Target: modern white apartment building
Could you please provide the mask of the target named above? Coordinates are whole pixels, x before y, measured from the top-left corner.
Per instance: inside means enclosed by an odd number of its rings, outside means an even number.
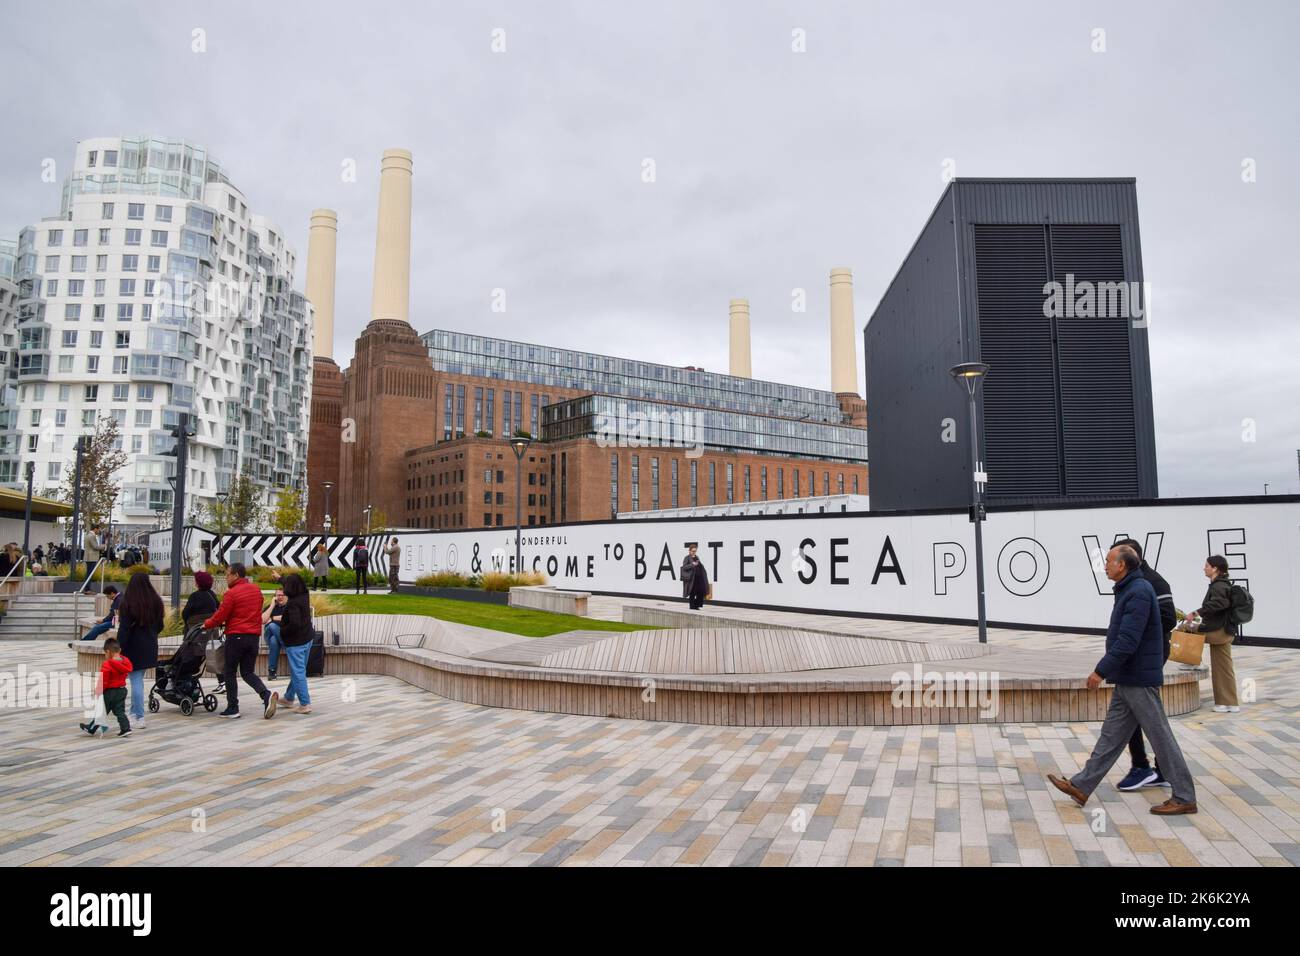
[[[311,309],[304,296],[292,289],[296,259],[279,228],[250,210],[246,198],[204,148],[190,143],[146,138],[113,137],[80,141],[58,215],[21,230],[15,253],[16,315],[0,332],[16,336],[16,414],[0,420],[0,485],[19,486],[25,461],[36,461],[36,487],[48,495],[60,484],[79,435],[93,431],[100,416],[116,417],[127,461],[113,522],[141,527],[172,511],[173,439],[167,430],[183,411],[191,414],[186,511],[214,502],[240,470],[252,474],[270,500],[277,487],[304,487],[312,363]]]

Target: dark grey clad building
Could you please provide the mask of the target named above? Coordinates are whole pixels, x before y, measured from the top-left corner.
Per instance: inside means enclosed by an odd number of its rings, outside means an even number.
[[[870,492],[872,511],[966,506],[971,500],[967,396],[947,370],[959,362],[982,361],[991,367],[980,390],[981,449],[989,478],[985,496],[991,505],[1158,497],[1147,333],[1135,181],[1130,179],[954,179],[948,186],[864,330],[867,402],[872,453]]]

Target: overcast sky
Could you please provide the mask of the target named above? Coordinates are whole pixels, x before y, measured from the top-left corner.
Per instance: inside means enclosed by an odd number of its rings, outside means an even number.
[[[59,184],[41,183],[41,162],[54,158],[61,182],[78,139],[124,133],[186,139],[206,145],[257,209],[279,223],[300,253],[297,286],[303,286],[309,210],[330,206],[340,213],[335,357],[344,365],[369,314],[379,156],[387,146],[412,149],[415,163],[411,320],[416,329],[466,330],[726,371],[728,298],[751,299],[754,377],[829,388],[828,270],[853,267],[858,325],[864,325],[942,191],[946,160],[960,176],[1136,176],[1145,274],[1156,298],[1150,328],[1161,495],[1300,493],[1300,322],[1300,177],[1296,3],[757,3],[753,2],[559,3],[141,3],[111,7],[48,2],[5,5],[0,44],[6,91],[0,106],[0,237],[59,210]],[[807,312],[791,310],[793,289],[807,290]],[[493,289],[505,289],[505,313],[492,311]],[[1253,160],[1255,182],[1243,182],[1243,161]]]

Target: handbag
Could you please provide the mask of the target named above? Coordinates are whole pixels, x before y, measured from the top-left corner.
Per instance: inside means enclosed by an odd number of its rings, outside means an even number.
[[[1204,634],[1185,630],[1176,629],[1171,633],[1170,644],[1170,660],[1185,664],[1198,666],[1201,664],[1205,640]]]

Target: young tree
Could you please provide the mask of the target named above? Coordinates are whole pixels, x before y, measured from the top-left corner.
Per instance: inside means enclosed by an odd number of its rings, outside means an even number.
[[[107,520],[111,512],[113,502],[119,492],[119,485],[114,479],[115,474],[127,464],[128,456],[117,447],[120,438],[117,420],[109,415],[99,418],[94,433],[85,437],[85,449],[82,456],[81,509],[85,528]],[[70,504],[75,500],[75,449],[59,491],[60,498]]]
[[[303,496],[301,489],[287,488],[281,488],[277,494],[275,507],[270,519],[270,523],[273,530],[282,534],[298,532],[302,527],[305,515]]]
[[[216,529],[222,533],[232,532],[247,533],[260,529],[265,522],[260,489],[248,473],[244,472],[235,476],[230,484],[227,497],[211,507]]]

